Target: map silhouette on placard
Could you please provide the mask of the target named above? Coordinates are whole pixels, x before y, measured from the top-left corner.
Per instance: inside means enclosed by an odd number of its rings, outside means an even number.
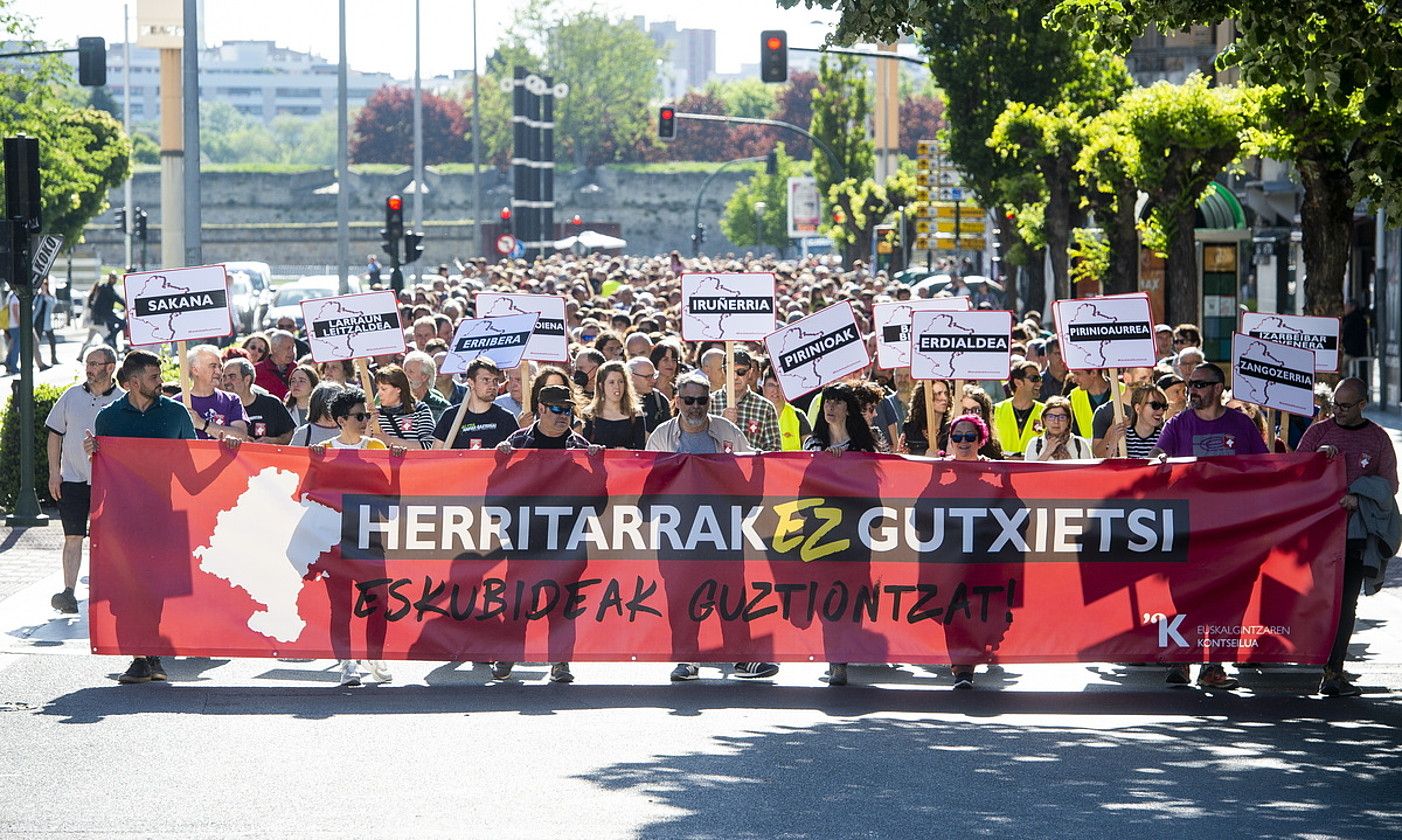
[[[314,299],[302,302],[303,316],[314,357],[319,361],[330,361],[369,357],[404,351],[405,343],[396,303],[392,292]]]
[[[232,320],[228,309],[227,282],[223,265],[172,269],[165,271],[128,274],[124,279],[132,344],[143,345],[190,339],[213,338],[232,333]]]
[[[475,298],[477,319],[519,315],[538,315],[533,334],[527,346],[522,358],[539,361],[567,361],[569,356],[565,328],[565,307],[563,298],[551,295],[521,295],[481,292]]]
[[[955,361],[967,351],[942,352],[938,354],[927,353],[916,350],[915,353],[921,356],[930,367],[931,372],[935,374],[937,378],[952,378],[956,369]],[[950,332],[961,333],[971,336],[977,334],[974,330],[959,324],[953,316],[947,314],[939,313],[932,317],[932,324],[942,325]]]
[[[791,399],[809,392],[864,366],[870,362],[862,335],[855,322],[853,311],[849,303],[839,303],[772,333],[765,338],[782,390]]]
[[[1316,371],[1337,371],[1339,366],[1339,321],[1334,318],[1315,316],[1292,316],[1267,313],[1248,313],[1242,313],[1242,332],[1250,336],[1312,351],[1316,357]],[[1305,329],[1305,325],[1315,325],[1325,331]]]
[[[1252,337],[1239,333],[1234,336],[1234,374],[1232,384],[1232,396],[1242,401],[1270,407],[1291,413],[1309,416],[1313,411],[1314,366],[1311,351]],[[1310,354],[1310,358],[1302,358],[1299,354]]]
[[[484,356],[491,359],[503,370],[518,367],[526,348],[531,340],[534,328],[540,319],[537,313],[520,313],[499,317],[464,319],[458,326],[440,370],[444,374],[464,373],[474,360]]]
[[[689,284],[694,282],[685,295],[684,318],[701,333],[697,335],[690,330],[685,331],[687,340],[758,340],[774,330],[773,274],[753,275],[766,278],[770,287],[762,294],[747,293],[743,281],[756,282],[743,275],[726,277],[708,274],[697,280],[687,279]],[[709,307],[718,311],[698,311]]]
[[[1073,369],[1135,367],[1153,365],[1154,348],[1152,326],[1147,319],[1148,308],[1147,299],[1143,299],[1144,317],[1127,318],[1116,314],[1112,311],[1128,302],[1114,297],[1095,299],[1063,300],[1056,304],[1059,330],[1062,334],[1062,352],[1068,366]]]

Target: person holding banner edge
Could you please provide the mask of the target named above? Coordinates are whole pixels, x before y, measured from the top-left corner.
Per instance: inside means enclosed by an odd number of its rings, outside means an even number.
[[[1299,452],[1317,451],[1332,459],[1343,458],[1348,491],[1338,503],[1350,515],[1344,558],[1342,597],[1338,629],[1328,662],[1324,667],[1318,693],[1326,697],[1357,696],[1363,692],[1345,678],[1343,668],[1355,622],[1358,598],[1365,585],[1371,595],[1380,588],[1387,557],[1397,551],[1402,526],[1394,498],[1399,488],[1396,455],[1387,431],[1362,415],[1368,404],[1367,389],[1362,380],[1347,377],[1333,389],[1333,417],[1310,426],[1301,438]],[[1371,539],[1378,538],[1381,550],[1371,558],[1366,557]]]

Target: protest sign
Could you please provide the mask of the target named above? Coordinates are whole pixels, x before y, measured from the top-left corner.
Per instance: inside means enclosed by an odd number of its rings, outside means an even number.
[[[918,380],[947,379],[957,380],[1006,379],[1009,372],[1012,316],[1009,311],[921,311],[913,314],[910,330],[911,377]]]
[[[1068,662],[1324,662],[1336,633],[1344,547],[1344,464],[1317,454],[1216,458],[1159,465],[958,463],[857,454],[679,455],[649,452],[477,451],[418,452],[406,460],[385,452],[246,446],[235,452],[215,443],[104,437],[94,462],[90,634],[94,654],[531,661]]]
[[[1071,370],[1153,367],[1157,361],[1150,304],[1147,294],[1133,294],[1091,298],[1059,300],[1054,305],[1053,310],[1063,358]]]
[[[779,384],[787,399],[792,400],[865,367],[871,362],[850,302],[843,302],[833,305],[773,332],[764,339]]]
[[[554,362],[568,362],[569,357],[566,327],[565,301],[561,296],[547,295],[512,294],[481,292],[475,296],[475,318],[499,317],[511,315],[536,314],[540,316],[535,325],[533,334],[522,356],[526,360]]]
[[[131,273],[123,277],[128,320],[128,333],[131,344],[138,346],[223,337],[233,333],[233,323],[228,301],[226,272],[223,264]]]
[[[314,360],[319,363],[402,353],[405,348],[404,332],[395,295],[391,290],[305,300],[301,304],[308,343]]]
[[[1240,330],[1246,335],[1313,351],[1317,372],[1337,372],[1340,367],[1340,319],[1331,317],[1288,315],[1269,313],[1245,312],[1241,315]]]
[[[884,369],[892,369],[910,366],[910,327],[912,313],[919,311],[966,311],[970,309],[970,299],[966,297],[949,297],[881,303],[873,305],[873,318],[878,366]]]
[[[518,367],[540,317],[535,313],[497,317],[465,319],[460,322],[439,372],[443,374],[465,373],[468,367],[476,358],[484,356],[491,359],[503,371]]]
[[[771,272],[753,273],[684,273],[681,277],[681,334],[685,341],[759,341],[775,329],[775,277]]]
[[[1315,367],[1314,353],[1306,349],[1235,332],[1232,345],[1232,396],[1240,400],[1310,418],[1315,412],[1313,388]]]

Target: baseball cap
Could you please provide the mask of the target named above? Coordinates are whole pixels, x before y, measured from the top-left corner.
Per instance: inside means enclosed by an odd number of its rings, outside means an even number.
[[[541,404],[550,405],[564,405],[573,403],[572,395],[567,387],[556,385],[550,385],[542,388],[537,399]]]

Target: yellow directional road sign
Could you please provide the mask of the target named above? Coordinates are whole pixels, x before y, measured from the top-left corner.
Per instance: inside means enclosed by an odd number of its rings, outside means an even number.
[[[936,146],[934,140],[926,139],[917,141],[917,155],[921,157],[928,157],[934,154]]]

